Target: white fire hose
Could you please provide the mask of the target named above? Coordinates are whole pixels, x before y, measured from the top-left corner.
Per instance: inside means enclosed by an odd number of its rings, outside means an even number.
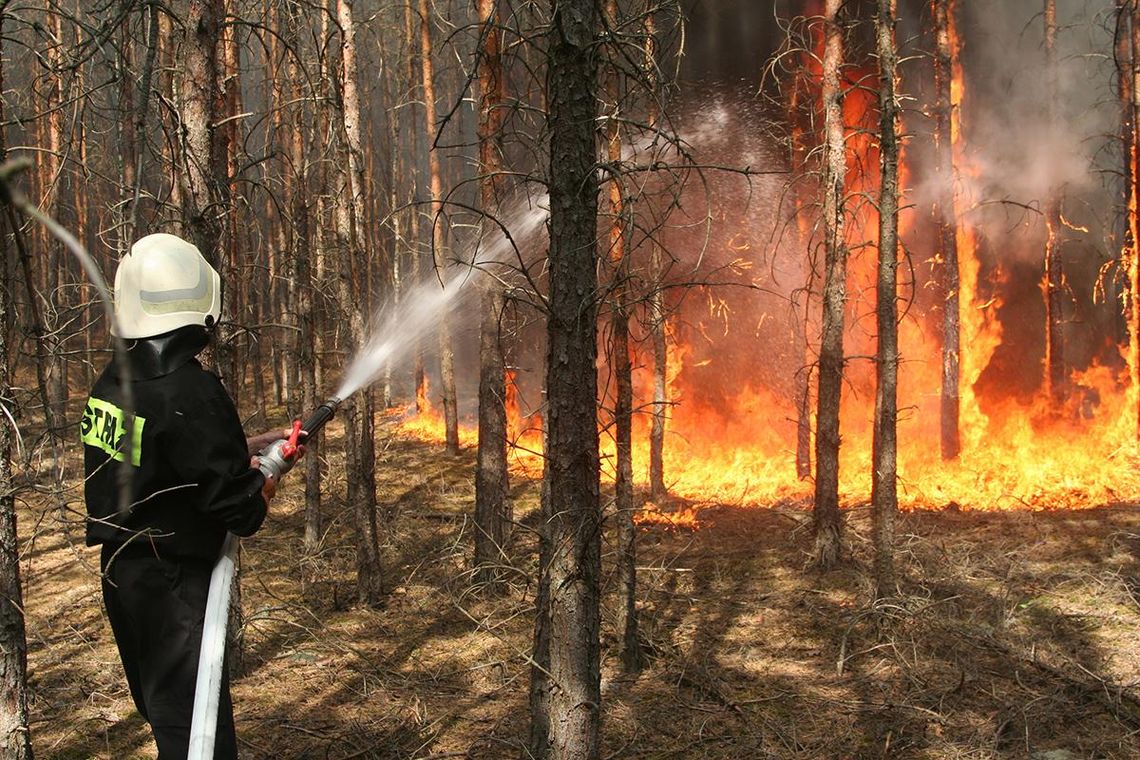
[[[187,760],[213,760],[226,640],[226,635],[232,587],[235,575],[238,538],[227,531],[220,555],[212,571],[204,617]],[[259,468],[264,476],[278,481],[296,464],[298,439],[303,430],[307,437],[313,435],[331,419],[341,402],[341,398],[333,397],[320,406],[304,425],[295,420],[291,437],[273,442],[259,453]]]
[[[214,752],[221,684],[223,674],[226,633],[232,586],[235,573],[238,538],[227,532],[220,556],[212,571],[204,619],[187,760],[212,760]]]

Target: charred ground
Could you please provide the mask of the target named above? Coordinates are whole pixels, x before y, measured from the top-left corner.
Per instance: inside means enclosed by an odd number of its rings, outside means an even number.
[[[612,658],[603,663],[604,731],[608,758],[1123,758],[1140,756],[1140,508],[1133,504],[1101,505],[1086,511],[912,512],[901,517],[899,552],[905,586],[901,597],[870,610],[869,513],[863,506],[846,511],[852,556],[843,571],[823,576],[810,571],[811,517],[802,503],[756,507],[699,503],[700,530],[643,528],[639,546],[642,634],[652,660],[640,677],[623,677]],[[285,488],[261,534],[243,544],[244,673],[233,686],[243,758],[510,758],[524,756],[536,549],[534,526],[539,484],[516,479],[512,583],[508,595],[485,598],[469,581],[474,452],[451,460],[437,446],[393,436],[390,422],[381,432],[378,481],[389,594],[383,610],[354,608],[352,529],[340,506],[339,454],[328,454],[323,554],[302,567],[300,483]],[[145,725],[133,710],[99,600],[96,553],[83,547],[75,513],[65,518],[41,496],[27,495],[20,517],[28,628],[34,747],[43,759],[154,757]],[[612,639],[608,609],[602,636]],[[68,501],[81,509],[77,490]]]

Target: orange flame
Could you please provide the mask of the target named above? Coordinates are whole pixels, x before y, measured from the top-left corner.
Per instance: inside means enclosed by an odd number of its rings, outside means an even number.
[[[951,79],[951,143],[955,173],[957,236],[961,289],[960,423],[962,451],[956,461],[942,461],[939,449],[940,323],[910,316],[900,322],[899,503],[904,509],[952,507],[975,510],[1083,508],[1140,498],[1140,455],[1135,442],[1140,363],[1126,347],[1127,370],[1098,364],[1071,373],[1072,396],[1064,409],[1049,409],[1047,399],[991,391],[981,382],[1006,338],[999,316],[1010,271],[981,257],[985,239],[965,212],[978,203],[970,191],[980,173],[973,163],[961,116],[967,92],[960,59],[961,43],[954,34]],[[669,492],[689,505],[674,513],[651,501],[634,517],[639,524],[697,529],[699,509],[710,504],[753,505],[809,502],[813,484],[797,479],[795,461],[797,411],[788,391],[767,377],[735,377],[733,391],[712,394],[701,378],[734,371],[716,349],[725,343],[755,340],[726,300],[709,295],[705,305],[709,325],[669,323],[666,383],[669,404],[665,451],[665,477]],[[850,261],[846,382],[842,404],[841,497],[846,505],[865,503],[870,496],[874,381],[875,337],[866,317],[874,308],[877,217],[871,202],[848,207],[848,243],[854,253]],[[871,70],[848,72],[845,117],[851,154],[847,178],[851,197],[877,194],[878,163]],[[524,414],[512,374],[507,397],[510,438],[516,446],[512,466],[533,478],[541,472],[541,418]],[[639,485],[646,485],[652,398],[652,356],[635,358],[634,472]],[[751,255],[747,236],[729,236],[724,246],[729,260]],[[613,445],[603,437],[604,471],[612,478]],[[900,219],[903,237],[917,228],[913,210]],[[801,347],[756,345],[758,353],[780,349],[794,357]],[[1135,254],[1127,250],[1133,281],[1140,281]],[[424,427],[442,441],[442,422]],[[799,215],[800,232],[806,242],[811,232]],[[1014,368],[1025,373],[1040,373],[1040,366]],[[1135,220],[1137,199],[1131,198],[1129,212]]]

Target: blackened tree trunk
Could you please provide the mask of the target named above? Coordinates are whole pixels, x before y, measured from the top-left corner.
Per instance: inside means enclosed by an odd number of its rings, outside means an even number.
[[[897,509],[897,387],[898,372],[897,287],[899,187],[898,107],[895,89],[897,54],[895,38],[896,0],[879,0],[876,30],[879,67],[881,193],[879,200],[879,251],[876,312],[878,333],[877,376],[873,449],[872,497],[876,592],[878,599],[894,595],[895,575],[893,558],[894,526]]]
[[[668,368],[667,333],[667,312],[665,298],[666,256],[655,236],[650,242],[651,291],[648,299],[649,327],[653,358],[653,398],[649,453],[649,475],[650,497],[655,500],[664,499],[667,495],[664,473],[664,458],[668,405],[667,372]],[[658,63],[657,58],[657,35],[653,4],[651,0],[643,21],[645,38],[644,49],[645,85],[649,95],[648,126],[651,134],[657,130],[660,120]]]
[[[611,64],[611,71],[607,77],[606,95],[610,112],[606,121],[607,155],[613,176],[608,183],[609,207],[609,248],[614,276],[610,355],[616,390],[614,413],[615,448],[615,506],[618,528],[617,564],[618,596],[616,625],[622,666],[626,672],[636,672],[640,666],[636,606],[636,528],[633,520],[634,506],[632,454],[632,419],[633,411],[632,366],[629,342],[630,301],[628,291],[630,274],[626,242],[629,222],[619,169],[622,159],[622,133],[620,127],[621,90],[615,64]],[[606,20],[611,33],[616,34],[619,21],[617,0],[606,0]]]
[[[943,341],[941,358],[942,378],[940,406],[941,410],[941,429],[940,442],[942,459],[955,459],[960,451],[959,415],[960,411],[960,272],[957,247],[957,218],[955,210],[951,99],[952,59],[951,26],[951,0],[934,0],[933,7],[936,34],[934,132],[938,182],[933,211],[938,230],[938,247],[942,271]]]
[[[1064,279],[1061,252],[1061,191],[1055,182],[1051,182],[1046,199],[1044,211],[1046,227],[1045,270],[1046,333],[1045,382],[1048,397],[1056,407],[1061,405],[1067,396],[1063,330],[1064,326]],[[1045,0],[1044,11],[1046,70],[1046,99],[1047,118],[1050,128],[1055,129],[1057,124],[1058,70],[1056,55],[1056,0]]]
[[[481,290],[480,319],[480,373],[478,415],[478,445],[475,487],[475,555],[476,581],[493,589],[498,586],[508,528],[512,516],[507,465],[506,374],[500,332],[500,322],[504,306],[504,295],[501,283],[494,276],[484,276],[480,278]],[[480,182],[482,209],[486,215],[497,211],[499,176],[502,169],[501,148],[503,89],[503,72],[500,51],[499,16],[495,0],[479,0],[478,7],[482,44],[478,66],[479,96],[479,119],[478,128],[481,178]],[[484,226],[488,234],[496,234],[493,222],[488,221]]]
[[[600,757],[600,527],[598,433],[596,420],[597,284],[597,250],[596,101],[598,8],[595,0],[555,0],[552,10],[546,95],[549,103],[550,159],[550,221],[548,342],[546,376],[548,418],[547,459],[550,558],[548,570],[549,660],[550,681],[546,715],[531,716],[550,727],[546,743],[536,748],[538,757],[559,760],[594,760]]]
[[[796,407],[796,446],[795,463],[797,476],[801,481],[809,478],[812,472],[811,419],[811,376],[814,359],[809,334],[809,318],[813,307],[812,284],[815,278],[815,256],[810,253],[805,257],[803,299],[802,305],[793,298],[791,304],[794,345],[798,355],[803,357],[803,364],[796,369],[793,381],[794,402]],[[803,179],[809,176],[808,161],[809,149],[805,125],[808,121],[801,112],[801,94],[806,89],[801,81],[801,77],[797,77],[790,89],[787,107],[789,130],[789,161],[796,189],[792,194],[796,226],[798,250],[809,252],[812,248],[813,228],[807,209],[812,185],[804,184]]]
[[[551,705],[554,686],[550,671],[550,579],[549,570],[553,549],[550,521],[551,513],[549,460],[544,456],[542,479],[540,490],[540,515],[538,537],[538,576],[533,633],[533,645],[529,691],[530,722],[527,749],[530,757],[539,760],[549,760],[551,753]],[[543,425],[543,452],[549,451],[549,425]]]
[[[454,368],[454,357],[449,316],[444,312],[439,315],[438,328],[439,353],[441,373],[441,387],[445,427],[445,445],[447,453],[455,455],[459,453],[457,398]],[[443,213],[441,172],[438,151],[433,144],[429,149],[429,176],[432,204],[432,254],[437,276],[446,280],[444,269],[446,265],[445,246],[445,219]],[[433,59],[431,53],[431,42],[428,0],[419,0],[421,47],[421,63],[426,134],[434,136],[436,132],[436,120]]]
[[[1129,362],[1133,387],[1140,387],[1140,300],[1140,249],[1140,213],[1140,146],[1136,119],[1140,114],[1140,96],[1135,88],[1140,84],[1140,62],[1137,58],[1140,53],[1140,5],[1132,0],[1117,0],[1117,35],[1116,54],[1121,105],[1121,137],[1124,160],[1124,177],[1125,215],[1123,235],[1128,275],[1128,306],[1126,314],[1126,329],[1130,336],[1130,351]],[[1140,439],[1140,402],[1136,410],[1136,436]]]
[[[1136,246],[1132,238],[1131,221],[1135,207],[1132,194],[1134,184],[1131,173],[1133,145],[1131,74],[1131,0],[1116,0],[1114,56],[1117,80],[1117,92],[1120,111],[1119,137],[1121,149],[1121,165],[1123,181],[1120,190],[1120,198],[1124,209],[1117,235],[1120,241],[1121,263],[1130,274]],[[1131,315],[1132,301],[1131,294],[1127,293],[1123,303],[1126,309],[1125,331],[1118,343],[1127,340],[1132,322]],[[1130,366],[1132,382],[1136,383],[1140,368]],[[1138,434],[1140,434],[1140,416],[1138,416]],[[1110,302],[1115,298],[1109,295],[1106,300]]]
[[[838,498],[840,431],[840,402],[844,364],[844,308],[846,297],[846,249],[844,237],[844,208],[846,161],[840,71],[843,55],[843,37],[838,21],[841,0],[826,0],[824,13],[825,37],[822,90],[825,124],[822,182],[824,191],[825,271],[817,405],[816,470],[814,517],[816,563],[822,569],[830,569],[839,562],[842,547],[841,534],[842,527]]]

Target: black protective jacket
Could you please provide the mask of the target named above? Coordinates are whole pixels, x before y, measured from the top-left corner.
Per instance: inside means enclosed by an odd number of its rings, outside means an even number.
[[[128,552],[153,551],[164,557],[217,559],[226,531],[248,537],[259,528],[267,512],[261,492],[265,476],[250,467],[246,439],[232,401],[216,376],[202,368],[194,356],[204,345],[204,333],[188,327],[156,338],[136,341],[131,346],[131,383],[136,420],[132,446],[126,446],[116,361],[112,361],[94,385],[80,425],[86,460],[87,545],[104,545],[104,552],[126,544]],[[133,464],[131,508],[119,514],[117,469],[128,451]]]

